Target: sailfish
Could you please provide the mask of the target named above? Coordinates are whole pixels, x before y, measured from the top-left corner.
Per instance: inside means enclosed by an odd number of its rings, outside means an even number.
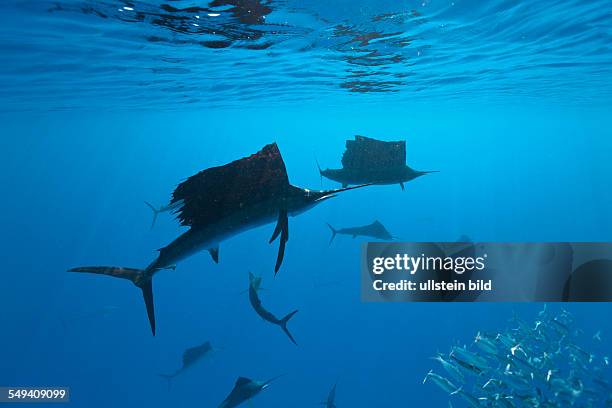
[[[438,171],[417,171],[406,165],[406,141],[382,141],[367,137],[357,135],[354,140],[346,140],[346,149],[342,158],[342,169],[323,169],[318,165],[321,178],[325,177],[331,180],[341,183],[343,187],[368,183],[381,185],[398,184],[404,189],[404,183],[413,180],[426,174],[434,173]]]
[[[185,372],[205,357],[211,355],[214,351],[210,341],[206,341],[206,342],[197,346],[186,349],[183,354],[181,367],[169,374],[158,374],[159,377],[166,379],[168,386],[169,391],[171,387],[172,380]]]
[[[250,402],[254,397],[269,387],[272,382],[281,377],[282,376],[278,376],[266,381],[253,380],[245,377],[239,377],[230,393],[218,407],[219,408],[234,408],[246,402]]]
[[[280,237],[280,241],[275,268],[275,274],[279,271],[284,257],[286,244],[289,239],[289,226],[288,217],[297,215],[347,190],[363,187],[368,184],[339,189],[316,191],[290,185],[285,165],[277,145],[273,143],[266,146],[257,153],[221,166],[206,169],[190,177],[178,185],[174,191],[169,205],[177,204],[174,212],[181,224],[190,228],[169,244],[158,250],[158,256],[144,269],[107,266],[86,266],[73,268],[68,271],[106,275],[129,280],[141,289],[153,335],[156,331],[152,281],[155,274],[164,269],[173,269],[178,262],[207,249],[217,262],[220,242],[251,229],[276,221],[276,226],[269,243]]]

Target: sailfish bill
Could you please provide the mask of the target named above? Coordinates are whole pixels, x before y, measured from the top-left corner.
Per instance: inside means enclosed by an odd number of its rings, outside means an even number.
[[[218,262],[219,244],[223,241],[248,230],[276,221],[276,226],[271,241],[281,237],[274,273],[279,271],[285,255],[286,244],[289,239],[289,216],[295,216],[344,191],[363,187],[370,184],[359,185],[342,189],[316,191],[297,187],[290,184],[285,165],[276,143],[266,146],[257,153],[221,166],[206,169],[188,178],[177,186],[167,207],[172,209],[180,224],[190,228],[166,246],[160,249],[157,257],[144,269],[90,266],[74,268],[69,271],[100,274],[131,280],[142,291],[152,332],[155,336],[155,322],[152,281],[154,275],[162,269],[174,269],[177,262],[208,249],[214,261]]]

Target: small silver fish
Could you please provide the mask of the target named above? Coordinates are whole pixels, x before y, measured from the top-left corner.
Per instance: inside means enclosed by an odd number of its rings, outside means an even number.
[[[458,388],[451,382],[447,379],[433,372],[433,370],[430,370],[423,380],[423,385],[429,379],[437,385],[443,390],[447,392],[452,395],[457,392]]]

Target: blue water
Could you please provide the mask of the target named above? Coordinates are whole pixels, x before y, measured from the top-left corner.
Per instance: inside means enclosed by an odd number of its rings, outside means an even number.
[[[359,301],[359,240],[339,236],[331,247],[326,222],[339,226],[362,225],[377,219],[404,241],[454,241],[464,234],[477,241],[612,241],[612,118],[612,4],[608,1],[349,1],[207,2],[53,1],[4,0],[0,18],[0,263],[0,386],[71,386],[73,407],[145,406],[217,407],[240,376],[262,379],[287,374],[253,401],[254,407],[313,407],[338,379],[338,407],[448,406],[447,396],[432,384],[421,384],[436,352],[471,341],[478,330],[502,331],[514,311],[532,321],[542,304],[370,304]],[[151,214],[142,201],[165,204],[177,183],[200,170],[252,154],[266,144],[277,141],[293,185],[320,188],[315,155],[324,167],[338,167],[345,140],[357,134],[388,140],[407,140],[407,164],[421,170],[441,170],[408,183],[404,192],[397,186],[380,186],[347,193],[292,219],[285,263],[275,279],[273,272],[277,246],[268,244],[273,224],[248,232],[222,243],[219,266],[204,252],[155,277],[158,335],[151,337],[140,294],[128,281],[64,272],[73,266],[98,264],[143,267],[183,229],[166,213],[150,232]],[[612,355],[611,304],[566,304],[584,335],[584,345],[599,355]],[[248,270],[263,276],[263,304],[280,316],[296,308],[300,310],[289,325],[300,346],[292,345],[279,329],[262,321],[251,309],[246,293]],[[208,340],[222,350],[174,382],[171,392],[157,375],[178,368],[183,350]],[[603,342],[593,342],[590,336],[600,329]]]

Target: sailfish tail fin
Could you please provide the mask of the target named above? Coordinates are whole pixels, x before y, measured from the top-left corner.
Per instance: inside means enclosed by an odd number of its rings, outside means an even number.
[[[330,224],[328,223],[325,224],[330,228],[332,235],[329,242],[329,245],[331,245],[333,241],[337,234],[337,230]]]
[[[147,314],[153,336],[155,336],[156,329],[155,314],[154,309],[153,294],[152,283],[152,279],[150,279],[140,287],[141,288],[147,312]]]
[[[129,280],[142,290],[143,297],[145,304],[149,321],[153,335],[155,335],[155,331],[156,329],[153,296],[152,281],[151,277],[146,274],[144,270],[131,268],[100,266],[89,266],[87,267],[79,267],[68,270],[68,272],[91,273],[111,276],[124,279]]]
[[[296,311],[291,312],[280,321],[280,325],[283,330],[294,344],[297,345],[297,344],[294,338],[288,329],[287,326],[288,321],[298,312],[298,310],[294,310]]]
[[[153,218],[152,223],[150,229],[152,230],[154,227],[159,214],[161,212],[160,210],[155,208],[152,204],[146,201],[144,203],[152,210],[153,214]]]

